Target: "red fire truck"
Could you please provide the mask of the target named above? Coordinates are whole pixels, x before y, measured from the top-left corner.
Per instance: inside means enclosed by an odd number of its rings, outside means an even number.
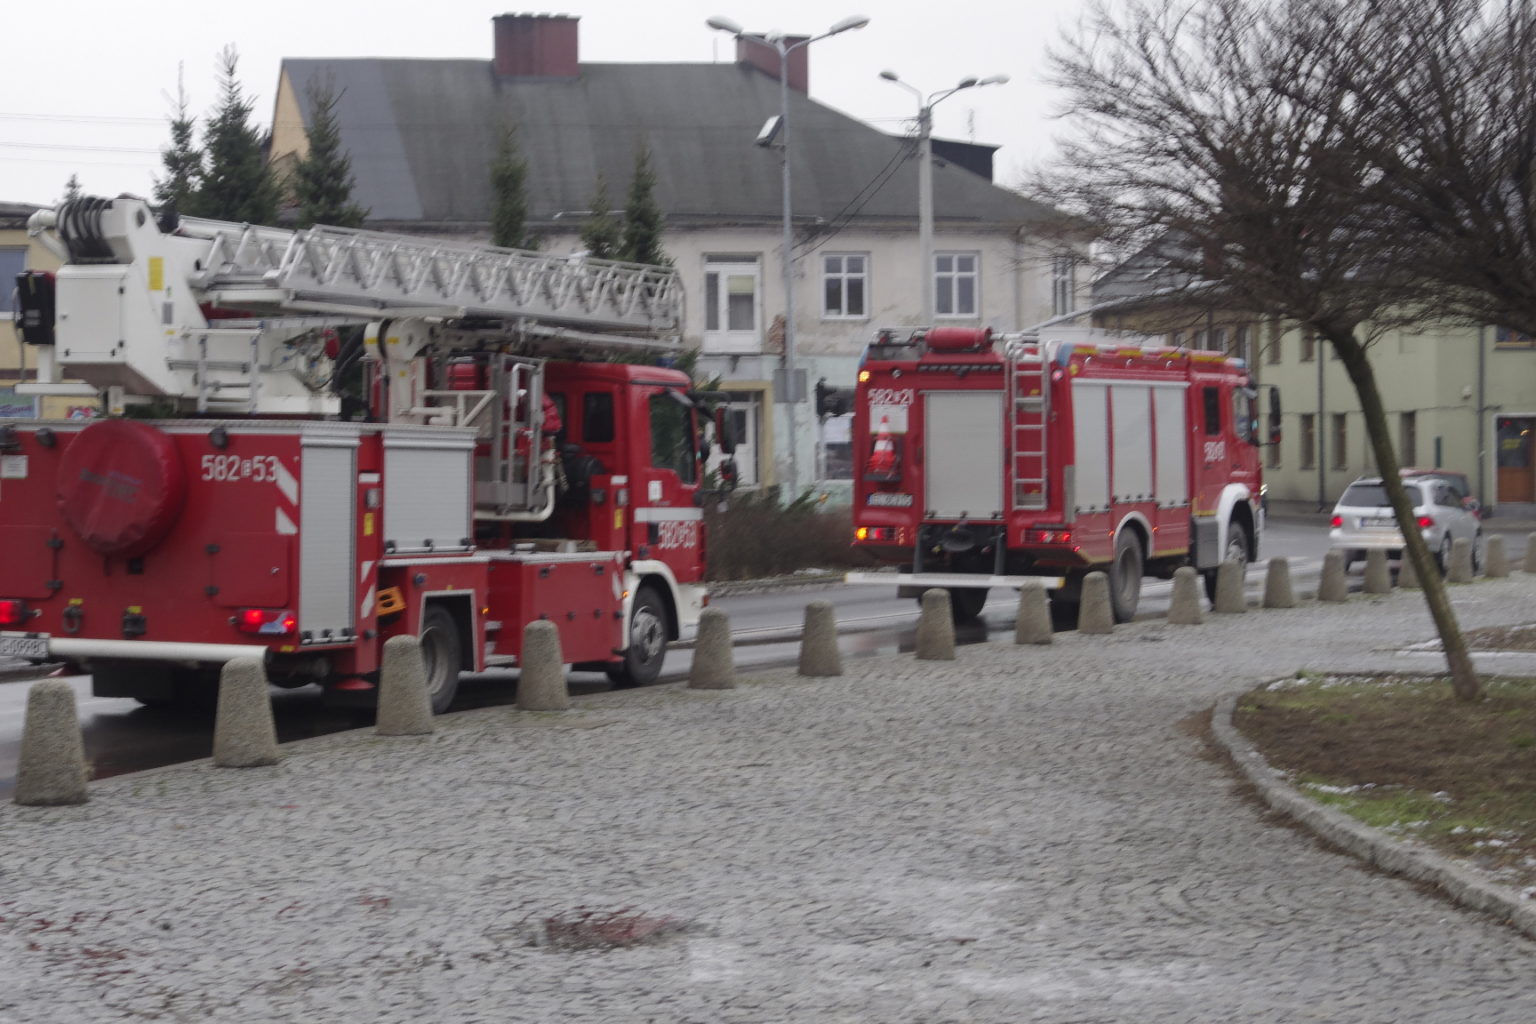
[[[18,281],[20,331],[39,373],[30,393],[101,395],[101,418],[18,422],[0,428],[0,655],[76,662],[92,671],[95,694],[166,704],[212,686],[223,661],[259,656],[275,685],[321,684],[334,698],[367,699],[375,687],[383,641],[401,633],[420,637],[435,711],[451,704],[461,672],[517,664],[525,624],[543,618],[558,625],[565,660],[631,685],[656,679],[667,649],[705,605],[702,497],[709,396],[694,391],[685,373],[653,363],[678,351],[682,296],[674,272],[665,269],[323,227],[295,231],[175,217],[127,197],[76,200],[36,215],[29,226],[65,260],[57,276],[28,271]],[[717,441],[729,452],[723,417]]]
[[[864,460],[854,488],[855,544],[905,571],[850,574],[850,582],[896,582],[903,596],[917,596],[930,587],[948,588],[957,621],[977,617],[991,587],[1019,587],[1029,577],[1045,577],[1054,601],[1076,603],[1087,572],[1106,571],[1115,618],[1126,622],[1135,615],[1144,573],[1169,577],[1177,566],[1195,565],[1213,589],[1215,570],[1226,559],[1256,559],[1262,519],[1255,392],[1245,363],[1214,353],[1127,344],[1084,343],[1029,334],[995,336],[988,328],[881,329],[863,353],[855,391],[853,444]]]

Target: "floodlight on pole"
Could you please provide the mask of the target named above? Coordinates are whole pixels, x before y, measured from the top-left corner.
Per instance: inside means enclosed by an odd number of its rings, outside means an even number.
[[[921,265],[922,324],[931,324],[935,316],[935,278],[933,233],[934,229],[932,167],[932,108],[940,102],[963,89],[998,84],[1005,84],[1010,80],[1007,74],[996,74],[980,78],[972,76],[961,79],[954,87],[924,96],[920,90],[903,80],[894,70],[884,70],[879,73],[880,78],[898,85],[915,95],[918,101],[919,244]]]
[[[710,17],[705,22],[709,28],[765,45],[778,52],[780,67],[780,112],[777,127],[766,125],[759,135],[759,144],[768,146],[776,135],[782,158],[782,269],[785,306],[783,348],[784,377],[788,391],[786,406],[786,425],[789,438],[789,499],[797,498],[799,489],[797,407],[804,397],[796,383],[794,318],[792,200],[790,154],[789,79],[789,57],[791,53],[821,39],[866,26],[870,19],[861,15],[852,15],[833,24],[826,32],[789,43],[785,34],[777,30],[766,33],[748,33],[734,20],[721,16]]]

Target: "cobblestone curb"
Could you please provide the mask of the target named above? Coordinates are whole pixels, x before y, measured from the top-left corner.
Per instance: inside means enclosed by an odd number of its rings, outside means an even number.
[[[1529,937],[1536,938],[1536,907],[1520,898],[1517,892],[1431,850],[1408,846],[1344,813],[1316,803],[1283,778],[1236,728],[1231,719],[1240,695],[1221,697],[1214,709],[1210,726],[1217,743],[1229,754],[1240,773],[1252,783],[1265,803],[1344,851],[1377,868],[1432,886],[1457,904],[1496,916]]]

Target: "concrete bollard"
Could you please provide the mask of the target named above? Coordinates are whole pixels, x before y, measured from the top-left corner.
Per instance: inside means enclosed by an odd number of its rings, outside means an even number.
[[[1325,554],[1317,597],[1320,602],[1345,602],[1349,596],[1348,585],[1345,577],[1343,552],[1334,548]]]
[[[1536,533],[1532,533],[1528,535],[1523,562],[1522,572],[1536,574]]]
[[[955,640],[949,591],[939,588],[933,588],[925,591],[922,597],[920,616],[916,632],[914,649],[917,660],[955,660]]]
[[[1193,566],[1181,566],[1174,572],[1170,602],[1167,620],[1170,624],[1194,625],[1203,623],[1204,616],[1200,594],[1201,580],[1198,572]]]
[[[1017,645],[1048,645],[1053,643],[1054,632],[1049,609],[1049,603],[1043,581],[1026,581],[1020,589],[1013,642]]]
[[[522,652],[519,661],[520,672],[517,690],[517,708],[526,711],[555,711],[569,709],[570,702],[558,629],[552,621],[540,619],[530,622],[524,627]]]
[[[213,744],[213,765],[220,767],[242,768],[273,765],[280,761],[266,673],[262,663],[254,658],[239,658],[223,664],[220,675]]]
[[[14,803],[31,806],[80,805],[88,800],[88,777],[74,691],[68,683],[60,679],[48,679],[35,683],[28,692],[14,794]]]
[[[813,601],[806,606],[797,674],[808,677],[830,677],[843,675],[833,605],[826,601]]]
[[[693,659],[689,672],[688,689],[717,690],[735,688],[733,651],[728,614],[716,608],[705,608],[700,615]]]
[[[1422,589],[1417,572],[1406,548],[1401,553],[1397,583],[1399,589]]]
[[[1284,609],[1298,607],[1290,575],[1288,561],[1284,556],[1274,556],[1268,562],[1262,606],[1267,609]]]
[[[385,641],[382,656],[376,718],[375,734],[387,736],[426,735],[436,729],[426,685],[426,670],[418,639],[413,636],[394,636]]]
[[[1503,534],[1494,534],[1487,537],[1485,542],[1484,573],[1487,578],[1503,578],[1509,576],[1510,570]]]
[[[1110,634],[1113,629],[1113,612],[1109,596],[1107,575],[1099,570],[1087,574],[1083,581],[1078,622],[1078,632],[1084,634]]]
[[[1447,577],[1447,582],[1451,584],[1470,584],[1474,579],[1472,560],[1472,541],[1467,537],[1453,540]]]
[[[1229,558],[1218,567],[1215,599],[1213,603],[1213,611],[1219,614],[1239,614],[1248,611],[1244,587],[1246,564]]]
[[[1363,591],[1368,594],[1381,594],[1390,593],[1392,586],[1386,549],[1374,548],[1367,551]]]

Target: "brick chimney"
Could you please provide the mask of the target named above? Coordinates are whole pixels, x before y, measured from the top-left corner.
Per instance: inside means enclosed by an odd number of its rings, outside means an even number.
[[[781,67],[779,54],[776,48],[758,40],[743,36],[737,38],[736,62],[757,68],[775,79],[779,79]],[[809,47],[802,46],[789,54],[788,65],[788,87],[808,95],[808,57]],[[784,37],[785,45],[795,45],[810,37],[801,35]]]
[[[494,73],[500,77],[520,76],[531,77],[575,77],[579,74],[578,57],[578,17],[565,15],[505,14],[494,17]]]

